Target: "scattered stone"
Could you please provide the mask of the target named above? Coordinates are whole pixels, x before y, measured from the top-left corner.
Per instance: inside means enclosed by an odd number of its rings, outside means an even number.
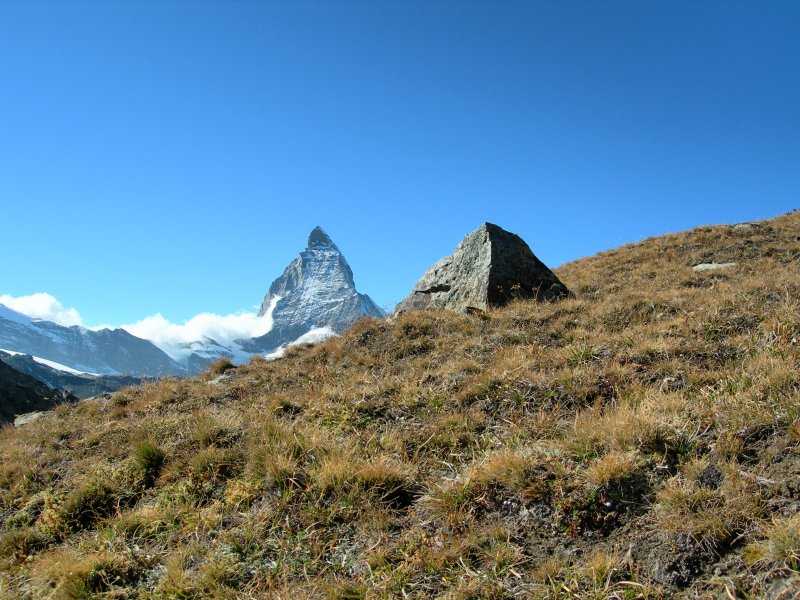
[[[112,401],[115,394],[106,392],[100,394],[86,398],[79,402],[84,403],[91,402],[97,404],[104,408],[108,406]]]
[[[738,264],[735,262],[729,262],[725,263],[703,263],[695,265],[691,268],[696,272],[711,271],[717,270],[721,270],[731,268],[736,266]]]
[[[557,300],[573,295],[551,270],[534,255],[527,244],[518,236],[490,223],[485,223],[465,237],[452,255],[438,261],[422,276],[409,296],[396,306],[395,313],[428,309],[448,309],[467,312],[484,311],[491,307],[502,306],[515,299]]]
[[[740,231],[745,231],[758,228],[764,227],[764,224],[759,222],[741,222],[743,223],[733,224],[732,229]]]
[[[19,415],[14,419],[14,427],[18,427],[24,425],[34,422],[48,415],[52,411],[36,411],[32,412]]]
[[[780,574],[775,580],[771,582],[765,592],[765,600],[798,600],[800,597],[800,578],[795,574]]]
[[[229,374],[222,374],[207,382],[207,385],[211,385],[218,386],[223,385],[233,379],[233,376]]]
[[[717,467],[710,465],[701,472],[698,481],[699,485],[707,489],[715,490],[720,487],[724,479],[724,475]]]

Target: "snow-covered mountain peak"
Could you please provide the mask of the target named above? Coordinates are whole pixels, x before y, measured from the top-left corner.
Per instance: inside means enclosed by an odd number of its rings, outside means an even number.
[[[334,243],[329,236],[320,226],[316,226],[311,232],[308,239],[307,248],[325,247],[329,247],[339,252],[338,248]]]
[[[383,312],[367,295],[358,293],[355,286],[352,270],[339,249],[321,227],[316,227],[309,235],[307,247],[287,266],[282,275],[271,284],[262,304],[259,315],[272,310],[273,328],[269,333],[249,341],[241,341],[245,349],[258,352],[271,352],[283,345],[291,342],[314,329],[327,328],[337,333],[347,328],[359,318],[367,316],[383,316]]]

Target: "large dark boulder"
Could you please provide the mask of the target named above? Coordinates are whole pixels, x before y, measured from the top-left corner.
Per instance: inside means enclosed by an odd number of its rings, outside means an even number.
[[[422,276],[409,296],[396,306],[395,313],[428,309],[449,309],[462,311],[481,310],[504,305],[515,299],[557,300],[573,295],[550,269],[535,256],[522,238],[491,223],[485,223],[464,238],[453,254],[437,262]]]

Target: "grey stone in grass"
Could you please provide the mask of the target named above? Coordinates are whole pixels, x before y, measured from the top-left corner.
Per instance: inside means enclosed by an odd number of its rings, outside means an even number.
[[[725,263],[702,263],[692,266],[693,271],[698,272],[721,270],[723,270],[735,267],[738,264],[735,262],[729,262]]]
[[[466,236],[457,247],[453,254],[438,261],[419,280],[411,293],[395,308],[395,314],[414,310],[435,309],[448,309],[468,312],[483,311],[491,307],[502,306],[515,299],[558,300],[573,295],[550,269],[536,257],[522,238],[491,223],[485,223]]]

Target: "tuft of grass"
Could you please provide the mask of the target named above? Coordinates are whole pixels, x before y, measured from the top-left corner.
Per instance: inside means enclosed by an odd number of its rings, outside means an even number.
[[[800,571],[800,513],[784,518],[775,518],[768,524],[761,528],[762,539],[748,545],[745,549],[745,561],[752,565],[762,564],[783,567],[796,571]]]
[[[221,414],[203,410],[196,413],[191,420],[194,429],[193,437],[201,447],[215,446],[224,447],[234,444],[241,434],[241,424],[237,416],[229,413]]]
[[[153,443],[146,441],[139,441],[133,445],[132,455],[136,463],[142,472],[142,476],[145,487],[151,487],[154,483],[160,472],[165,460],[166,455],[165,451]]]
[[[586,474],[586,478],[589,483],[595,486],[602,487],[607,487],[616,485],[632,479],[638,472],[638,465],[635,452],[625,452],[613,451],[594,461],[587,470]]]
[[[235,454],[227,450],[212,447],[201,451],[194,455],[189,462],[188,469],[187,484],[191,493],[200,500],[207,500],[219,486],[234,474],[234,466],[237,462]]]
[[[394,506],[406,506],[411,500],[414,493],[410,486],[411,478],[407,468],[385,459],[367,460],[358,459],[346,453],[336,453],[324,459],[313,481],[321,493],[338,498],[348,497],[354,498],[361,494],[366,494],[372,498]]]
[[[106,552],[84,555],[71,552],[56,552],[51,555],[47,564],[37,567],[37,575],[43,579],[47,586],[55,589],[53,597],[59,600],[86,600],[97,597],[114,596],[114,592],[136,582],[149,565],[149,560],[142,557],[134,558],[124,557]]]
[[[528,485],[529,471],[534,463],[534,458],[519,451],[509,450],[502,450],[492,454],[484,461],[478,464],[472,471],[469,477],[472,484],[485,488],[492,486],[501,486],[513,491],[517,491]]]
[[[693,482],[679,475],[671,478],[657,494],[656,515],[660,524],[666,531],[689,536],[704,547],[714,550],[723,548],[748,529],[755,520],[764,513],[764,505],[760,491],[753,483],[742,476],[735,465],[723,465],[720,470],[725,474],[721,485],[716,489],[705,486],[700,482]]]
[[[116,508],[116,492],[106,483],[91,481],[76,489],[67,497],[57,512],[59,519],[68,530],[75,531],[92,527],[98,520],[110,516]]]
[[[267,486],[283,491],[300,487],[305,480],[305,476],[297,460],[290,455],[276,452],[271,449],[262,449],[250,457],[249,464],[250,471],[257,477],[263,480]]]
[[[180,511],[174,508],[164,507],[144,506],[123,514],[109,524],[110,532],[113,536],[126,541],[142,542],[155,541],[173,531],[180,523]]]
[[[52,536],[40,529],[35,527],[17,530],[12,530],[0,536],[0,557],[22,559],[39,550],[46,547],[52,540]]]
[[[206,372],[208,377],[212,378],[225,373],[229,371],[237,368],[235,364],[231,362],[228,358],[222,358],[219,359],[213,363],[209,366]]]

